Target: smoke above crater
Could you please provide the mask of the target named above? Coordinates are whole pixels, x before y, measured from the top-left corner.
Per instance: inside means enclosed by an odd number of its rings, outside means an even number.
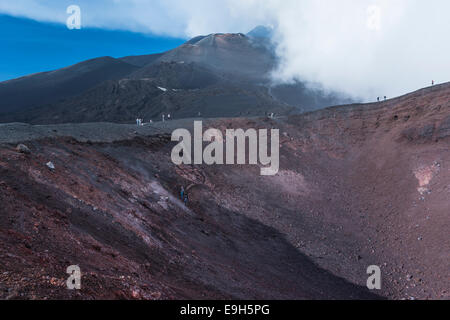
[[[341,91],[366,100],[374,100],[378,96],[393,97],[431,84],[433,79],[436,83],[450,81],[450,44],[448,40],[450,31],[450,2],[446,0],[282,0],[224,0],[220,1],[202,0],[155,0],[151,1],[137,0],[92,1],[80,0],[76,3],[82,8],[82,26],[133,31],[189,38],[198,35],[221,32],[246,32],[259,25],[270,26],[274,28],[272,37],[280,63],[278,68],[273,73],[274,82],[289,83],[296,79],[321,84],[326,88]],[[59,0],[18,0],[0,3],[0,13],[23,16],[42,21],[65,22],[65,8],[73,1]]]

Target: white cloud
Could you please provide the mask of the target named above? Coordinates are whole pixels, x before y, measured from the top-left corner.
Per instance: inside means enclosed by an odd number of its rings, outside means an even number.
[[[278,35],[280,40],[279,53],[284,65],[276,74],[278,78],[286,80],[297,77],[319,82],[327,86],[371,99],[377,96],[392,96],[407,92],[430,84],[433,79],[437,81],[450,81],[449,41],[450,23],[446,17],[450,9],[450,1],[392,0],[366,1],[341,0],[337,1],[311,0],[302,2],[292,1],[290,6],[281,6],[277,11],[279,24]],[[370,6],[377,6],[380,14],[377,28],[368,28],[368,19],[373,19],[372,12],[367,11]]]
[[[450,31],[450,1],[446,0],[269,0],[120,0],[77,1],[55,0],[16,0],[0,2],[0,12],[28,17],[38,20],[64,23],[66,18],[65,9],[69,4],[78,4],[82,10],[82,22],[84,26],[127,30],[165,35],[188,37],[216,32],[245,32],[260,24],[270,24],[276,26],[275,38],[282,66],[274,73],[274,78],[284,82],[296,78],[319,82],[328,87],[371,99],[377,96],[395,96],[428,85],[433,80],[441,82],[450,80],[450,44],[448,40]]]

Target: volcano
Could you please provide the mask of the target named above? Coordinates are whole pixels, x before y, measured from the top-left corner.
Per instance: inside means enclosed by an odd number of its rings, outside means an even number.
[[[278,66],[270,29],[260,27],[247,34],[213,34],[196,37],[169,51],[151,55],[97,58],[58,70],[40,73],[0,83],[0,290],[0,299],[144,299],[149,300],[198,299],[314,299],[318,300],[351,299],[449,299],[450,277],[450,82],[377,103],[359,104],[342,93],[322,91],[319,86],[299,81],[289,84],[274,84],[270,75]],[[259,160],[267,143],[267,132],[276,132],[277,149],[271,144],[271,158],[280,151],[270,176],[261,175],[268,163],[261,161],[231,161],[226,165],[208,165],[195,161],[175,163],[170,155],[179,142],[173,139],[173,131],[182,128],[188,137],[197,137],[198,156],[202,154],[202,132],[212,127],[223,133],[242,129],[242,145],[246,147],[245,133],[253,129],[259,140]],[[81,271],[81,290],[67,290],[68,269]],[[368,289],[368,269],[381,270],[381,288]],[[223,148],[230,135],[217,135],[206,141]],[[136,125],[136,118],[144,119],[145,125]],[[183,148],[179,159],[188,154]],[[200,119],[202,128],[194,130]]]
[[[274,49],[266,35],[265,30],[257,29],[247,34],[213,34],[194,38],[179,47],[164,53],[120,58],[105,57],[89,60],[63,69],[36,74],[0,83],[0,122],[22,122],[36,124],[99,122],[132,123],[139,117],[147,120],[160,120],[163,113],[170,114],[179,119],[201,115],[208,118],[215,117],[259,116],[271,113],[282,115],[305,112],[352,101],[343,94],[325,92],[306,83],[299,82],[289,85],[277,85],[272,83],[270,73],[278,64]]]

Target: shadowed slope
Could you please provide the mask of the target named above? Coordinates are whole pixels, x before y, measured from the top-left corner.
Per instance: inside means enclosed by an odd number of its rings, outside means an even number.
[[[95,86],[106,80],[120,79],[139,68],[137,67],[109,57],[103,57],[90,60],[65,68],[53,71],[35,74],[20,78],[3,82],[0,82],[0,113],[7,113],[23,111],[33,107],[55,102],[60,99],[65,98],[79,94],[90,88]]]

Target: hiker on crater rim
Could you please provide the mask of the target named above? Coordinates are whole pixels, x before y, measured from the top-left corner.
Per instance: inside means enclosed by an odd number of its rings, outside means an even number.
[[[183,186],[181,186],[180,194],[182,202],[183,200],[184,202],[184,197],[185,191]]]
[[[187,206],[189,198],[187,193],[185,193],[184,196],[184,200],[185,206]]]

